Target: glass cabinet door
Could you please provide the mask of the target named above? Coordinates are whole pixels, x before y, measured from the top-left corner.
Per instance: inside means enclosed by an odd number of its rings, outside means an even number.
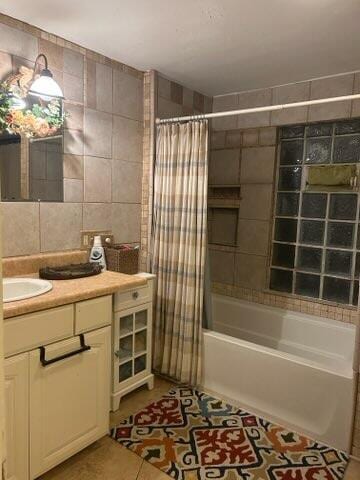
[[[148,369],[150,356],[148,350],[150,342],[149,335],[149,316],[151,312],[149,305],[147,304],[124,311],[115,313],[114,346],[114,384],[115,390],[119,386],[125,385],[138,375],[143,373]]]

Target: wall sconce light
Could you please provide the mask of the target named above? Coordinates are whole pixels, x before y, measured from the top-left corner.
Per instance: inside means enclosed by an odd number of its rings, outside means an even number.
[[[38,63],[39,59],[44,58],[45,68],[41,69],[40,76],[32,83],[28,93],[39,97],[47,101],[53,99],[64,99],[63,93],[58,83],[54,80],[51,72],[48,68],[48,64],[47,57],[43,54],[39,54],[36,59],[34,67],[34,76],[35,76]]]

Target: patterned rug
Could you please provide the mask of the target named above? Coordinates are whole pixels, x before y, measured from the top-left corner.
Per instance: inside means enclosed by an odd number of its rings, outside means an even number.
[[[163,397],[129,418],[112,430],[111,435],[114,439],[175,479],[182,480],[201,480],[210,479],[233,480],[338,480],[343,477],[348,461],[348,456],[344,453],[290,431],[191,388],[179,387],[171,390]]]

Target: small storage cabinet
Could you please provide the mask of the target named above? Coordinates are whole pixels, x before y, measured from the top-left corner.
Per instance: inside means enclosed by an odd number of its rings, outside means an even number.
[[[151,372],[152,321],[152,275],[149,278],[147,286],[127,294],[121,293],[122,297],[115,298],[115,306],[113,332],[113,383],[112,406],[113,411],[118,409],[121,397],[142,385],[147,384],[149,389],[153,389],[153,376]]]

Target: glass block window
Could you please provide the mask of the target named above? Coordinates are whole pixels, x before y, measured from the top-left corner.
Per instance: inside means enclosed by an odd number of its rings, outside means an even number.
[[[360,164],[360,118],[348,121],[328,122],[315,124],[284,127],[280,129],[278,148],[279,155],[273,235],[272,256],[270,271],[270,289],[344,304],[357,305],[359,288],[360,262],[359,197],[358,191],[305,191],[305,171],[308,165],[345,164]]]

